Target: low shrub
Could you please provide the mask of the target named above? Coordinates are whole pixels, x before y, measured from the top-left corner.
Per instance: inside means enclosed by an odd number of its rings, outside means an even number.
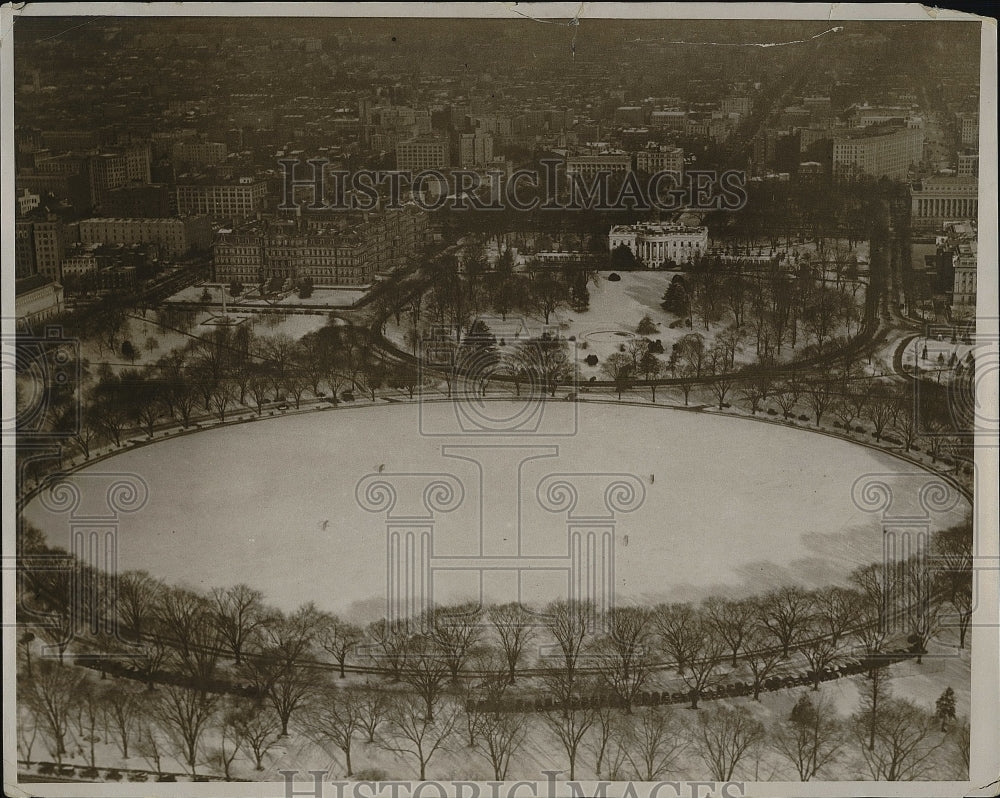
[[[365,768],[355,772],[352,778],[357,781],[381,782],[386,780],[386,772],[378,768]]]

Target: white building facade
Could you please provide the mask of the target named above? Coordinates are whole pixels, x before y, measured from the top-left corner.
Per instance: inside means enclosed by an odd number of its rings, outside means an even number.
[[[613,252],[622,245],[626,246],[646,268],[656,268],[671,264],[689,263],[706,252],[708,245],[708,227],[689,227],[685,225],[652,222],[633,225],[612,226],[609,236],[609,250]]]

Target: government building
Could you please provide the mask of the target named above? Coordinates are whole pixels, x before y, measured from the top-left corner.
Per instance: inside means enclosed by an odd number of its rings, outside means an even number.
[[[237,282],[252,286],[274,278],[288,279],[297,283],[309,278],[316,287],[368,287],[378,276],[387,274],[403,266],[420,251],[426,240],[428,216],[413,204],[360,218],[340,215],[338,223],[325,226],[319,221],[304,225],[301,220],[252,223],[242,228],[221,233],[215,243],[213,257],[215,280],[222,283]]]
[[[612,227],[609,236],[609,249],[612,253],[620,246],[625,245],[646,268],[656,268],[672,264],[688,263],[706,252],[708,244],[708,227],[690,227],[678,224],[651,222],[632,225],[621,225]]]
[[[939,228],[943,222],[978,218],[978,183],[975,177],[943,175],[924,178],[910,187],[912,226],[920,228]]]
[[[901,180],[907,177],[909,168],[922,160],[923,142],[924,138],[922,124],[912,123],[898,119],[895,123],[873,124],[862,127],[848,129],[835,135],[833,141],[833,174],[836,179],[853,179],[861,176],[882,177]]]

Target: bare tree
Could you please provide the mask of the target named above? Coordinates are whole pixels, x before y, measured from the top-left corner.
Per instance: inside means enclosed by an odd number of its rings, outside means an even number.
[[[387,668],[393,680],[399,680],[406,658],[406,653],[409,630],[406,623],[381,619],[368,625],[366,631],[368,638],[373,642],[374,658],[379,666]]]
[[[835,387],[830,379],[823,377],[817,377],[809,381],[806,388],[806,399],[813,413],[817,427],[821,424],[822,417],[833,404],[836,398]]]
[[[696,656],[698,651],[700,628],[700,619],[695,609],[688,603],[661,604],[655,608],[653,619],[658,633],[662,639],[664,648],[674,659],[678,673],[683,674],[690,660]]]
[[[872,665],[867,675],[856,679],[860,694],[859,709],[854,718],[855,732],[861,722],[864,722],[867,735],[867,745],[869,750],[874,750],[881,710],[891,697],[890,673],[885,663],[878,662],[879,657],[870,657]]]
[[[935,532],[932,541],[932,550],[938,566],[936,581],[946,601],[950,603],[956,614],[960,648],[964,648],[974,606],[973,593],[973,534],[971,518],[967,518],[962,524]]]
[[[478,603],[469,603],[433,609],[431,619],[430,636],[440,651],[453,679],[457,679],[460,673],[480,643],[483,629],[482,622],[483,611]]]
[[[844,727],[829,699],[819,696],[814,699],[805,692],[796,703],[786,720],[780,721],[773,730],[772,739],[777,751],[794,765],[801,781],[808,781],[818,775],[819,771],[834,761],[846,742]]]
[[[575,770],[581,747],[586,736],[597,720],[599,711],[592,707],[575,707],[573,700],[566,700],[556,707],[545,711],[541,714],[542,721],[555,741],[559,743],[567,757],[569,780],[575,779]]]
[[[90,767],[94,767],[96,763],[96,743],[101,741],[98,731],[102,720],[102,696],[96,684],[90,678],[84,678],[77,689],[75,705],[71,717],[77,742],[87,744],[88,760]]]
[[[493,625],[499,638],[508,669],[510,683],[514,683],[517,669],[528,646],[534,638],[536,631],[531,615],[522,604],[514,602],[501,605],[492,605],[487,611],[489,619]]]
[[[625,736],[624,752],[635,777],[643,781],[661,781],[667,774],[677,770],[680,758],[689,746],[689,733],[683,721],[671,707],[647,707],[640,711]]]
[[[850,574],[850,580],[860,591],[858,611],[858,622],[855,632],[863,647],[866,655],[870,657],[877,655],[881,650],[892,624],[894,611],[892,605],[898,579],[895,570],[882,563],[873,563],[856,569]]]
[[[422,781],[426,779],[426,770],[433,756],[439,751],[447,748],[459,719],[460,709],[452,701],[440,702],[434,709],[433,718],[428,716],[420,699],[400,695],[393,698],[388,714],[385,731],[380,736],[379,744],[388,751],[413,759],[418,766],[418,778]]]
[[[364,638],[364,630],[360,627],[346,621],[335,615],[324,615],[320,624],[318,640],[323,649],[332,655],[339,667],[339,678],[345,678],[345,669],[347,657],[353,653]]]
[[[731,666],[736,669],[738,655],[745,637],[756,621],[756,608],[753,602],[746,600],[729,600],[713,597],[704,601],[704,613],[719,635],[729,647],[732,653]]]
[[[386,718],[391,703],[389,693],[375,686],[367,684],[356,688],[356,699],[358,704],[362,728],[367,735],[366,742],[372,744],[376,742],[376,736],[379,728]]]
[[[810,667],[814,691],[819,689],[819,684],[822,679],[823,671],[837,661],[841,653],[839,645],[828,632],[820,617],[814,614],[804,625],[800,649]]]
[[[18,682],[24,684],[24,700],[34,713],[45,738],[50,755],[60,764],[66,749],[66,740],[70,730],[71,716],[76,706],[80,689],[85,677],[82,671],[73,667],[67,667],[44,659],[39,661],[31,679],[23,677]]]
[[[606,774],[613,779],[618,779],[625,760],[624,735],[628,728],[626,716],[619,714],[613,706],[601,703],[594,711],[594,720],[589,734],[585,736],[583,746],[594,755],[596,776],[600,779]]]
[[[838,646],[846,633],[858,625],[858,620],[862,611],[863,597],[858,591],[834,585],[811,592],[813,604],[812,614],[815,628],[829,636],[834,646]]]
[[[138,718],[141,713],[141,704],[135,689],[124,679],[117,682],[106,684],[103,689],[102,702],[108,725],[115,731],[122,758],[129,759],[129,743],[133,738]]]
[[[511,761],[521,749],[527,737],[527,725],[524,717],[512,712],[493,711],[484,713],[477,719],[474,747],[477,752],[488,761],[493,770],[494,778],[498,781],[506,780]]]
[[[733,375],[734,362],[726,348],[718,344],[709,351],[709,368],[712,378],[709,387],[716,398],[719,410],[723,409],[726,403],[726,398],[735,383],[735,379]]]
[[[947,742],[947,737],[939,733],[935,720],[929,713],[907,700],[888,697],[882,705],[877,719],[872,721],[864,708],[854,716],[853,723],[854,734],[865,762],[873,779],[881,781],[910,781],[926,777],[936,765],[933,754]],[[874,728],[874,746],[868,746],[869,728]]]
[[[798,636],[811,611],[811,604],[808,594],[800,588],[789,586],[765,594],[758,604],[758,621],[764,626],[769,629],[782,646],[782,657],[787,658],[792,645]]]
[[[280,739],[281,729],[280,719],[272,708],[251,699],[242,699],[236,702],[231,717],[231,723],[241,745],[249,751],[255,761],[255,769],[259,771],[263,769],[263,758],[274,744]]]
[[[210,595],[216,625],[222,638],[233,653],[235,664],[240,666],[244,647],[253,633],[264,624],[266,616],[261,592],[243,583],[226,589],[214,588]]]
[[[234,708],[231,702],[226,701],[224,707],[220,708],[218,727],[218,745],[209,756],[209,761],[218,766],[222,769],[224,777],[227,781],[232,779],[232,764],[240,750],[241,740],[239,730],[236,723]]]
[[[117,585],[117,599],[116,606],[121,622],[138,639],[142,637],[146,620],[153,614],[164,587],[163,583],[152,577],[146,571],[127,571],[119,575]]]
[[[161,732],[152,716],[143,715],[137,724],[136,745],[137,752],[157,773],[162,773],[162,759],[166,753],[160,736]]]
[[[968,778],[971,749],[971,730],[968,718],[960,717],[949,735],[951,744],[958,758],[957,775],[959,779]]]
[[[614,352],[606,357],[601,366],[603,373],[613,382],[619,400],[621,400],[622,392],[630,387],[635,372],[633,360],[626,352]]]
[[[160,691],[159,699],[149,704],[152,715],[165,734],[172,752],[189,767],[192,775],[196,775],[196,767],[203,756],[202,745],[204,733],[215,720],[220,695],[211,692],[166,684]]]
[[[875,384],[868,398],[866,416],[872,422],[876,440],[878,442],[899,411],[899,407],[897,397],[889,385],[880,382]]]
[[[903,608],[909,634],[908,639],[915,651],[917,664],[921,664],[923,655],[927,650],[928,643],[938,631],[941,605],[939,598],[935,594],[935,584],[936,570],[929,557],[926,549],[922,548],[900,564],[900,579]]]
[[[322,748],[331,743],[344,755],[345,774],[349,779],[353,774],[351,756],[352,748],[355,738],[363,728],[361,709],[356,701],[352,689],[339,689],[331,684],[326,684],[318,688],[318,700],[311,702],[302,719],[307,735]]]
[[[753,677],[752,688],[754,700],[758,700],[765,681],[777,667],[782,659],[779,647],[775,647],[773,637],[765,627],[754,625],[749,630],[743,641],[743,651],[744,659]]]
[[[33,711],[23,698],[23,692],[19,688],[18,695],[16,724],[18,757],[25,761],[26,765],[30,767],[32,763],[32,753],[38,732],[38,722]]]
[[[434,708],[442,694],[449,680],[450,668],[447,655],[429,635],[413,634],[407,643],[405,667],[399,676],[424,702],[424,710],[428,720],[433,720]]]
[[[634,700],[646,684],[650,674],[653,660],[652,645],[655,636],[651,610],[641,607],[612,607],[606,614],[607,633],[597,643],[599,667],[604,682],[621,701],[627,714],[631,714]]]
[[[574,600],[569,601],[560,599],[546,606],[546,626],[559,650],[561,678],[557,682],[565,689],[566,694],[557,696],[561,701],[574,690],[578,665],[578,661],[588,639],[594,615],[593,603]]]
[[[783,418],[788,419],[791,415],[801,396],[801,385],[795,380],[788,380],[778,385],[774,393],[775,401],[782,410]]]
[[[747,408],[751,410],[753,416],[761,409],[762,405],[771,394],[772,386],[768,377],[764,375],[757,375],[742,382],[739,388],[739,393]]]
[[[721,782],[726,782],[732,779],[740,762],[749,750],[764,738],[764,727],[742,706],[735,707],[718,706],[702,711],[694,736],[694,746],[708,768],[711,778]]]
[[[218,658],[219,631],[211,604],[205,597],[190,590],[176,587],[170,587],[161,591],[156,609],[157,632],[166,637],[182,671],[196,679],[209,679],[214,675]]]
[[[726,654],[726,646],[712,625],[703,618],[699,618],[694,627],[693,635],[697,643],[696,649],[697,654],[691,658],[685,671],[681,676],[689,690],[692,709],[696,709],[702,692],[718,680],[717,668]]]
[[[290,716],[310,695],[315,684],[314,676],[308,665],[313,659],[312,652],[321,615],[309,602],[287,617],[275,617],[262,627],[262,640],[258,650],[248,654],[244,659],[243,673],[250,679],[260,694],[265,696],[280,718],[282,726],[282,736],[287,735]]]

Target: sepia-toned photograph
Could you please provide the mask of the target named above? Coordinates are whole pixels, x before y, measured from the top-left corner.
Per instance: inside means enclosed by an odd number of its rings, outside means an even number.
[[[256,796],[260,798],[727,798],[824,795],[994,796],[1000,774],[998,403],[996,20],[913,5],[551,3],[51,4],[2,7],[3,789],[10,796]]]

